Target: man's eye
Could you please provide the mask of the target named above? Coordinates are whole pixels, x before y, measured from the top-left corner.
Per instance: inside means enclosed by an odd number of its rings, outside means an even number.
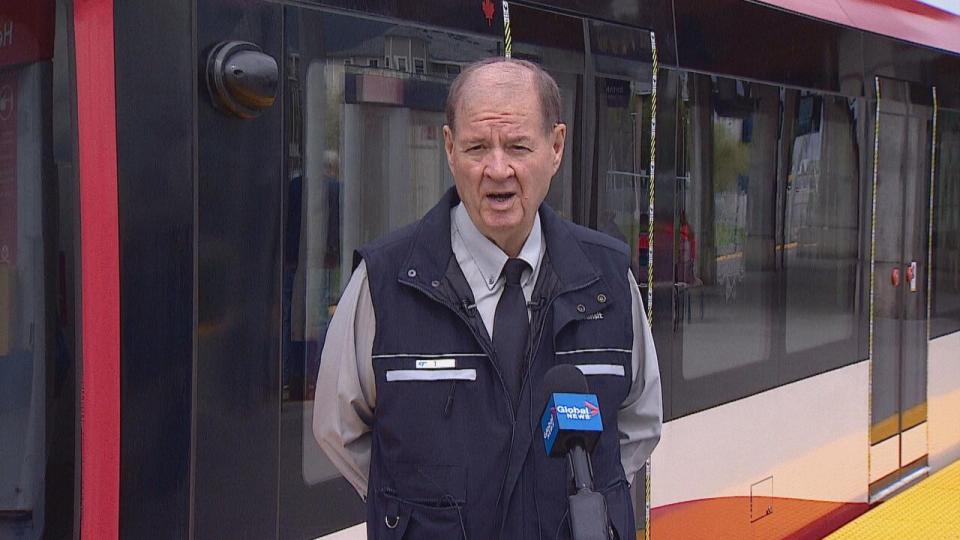
[[[475,152],[480,150],[483,148],[482,145],[472,145],[467,147],[465,151],[468,152]]]
[[[533,151],[528,147],[523,145],[512,145],[511,147],[514,151],[523,152],[529,152]]]

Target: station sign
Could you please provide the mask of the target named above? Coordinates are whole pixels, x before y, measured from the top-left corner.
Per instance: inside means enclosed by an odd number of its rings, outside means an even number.
[[[0,70],[4,67],[35,62],[52,58],[54,41],[55,5],[54,0],[29,0],[31,1],[4,2],[0,9]]]

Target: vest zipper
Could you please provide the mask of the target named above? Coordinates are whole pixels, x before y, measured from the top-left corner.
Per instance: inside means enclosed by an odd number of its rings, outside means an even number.
[[[469,307],[465,304],[459,306],[450,302],[431,291],[410,282],[402,282],[414,288],[433,300],[445,306],[456,314],[466,325],[474,337],[491,360],[491,364],[500,381],[503,394],[507,400],[507,408],[511,422],[511,439],[508,454],[508,461],[498,494],[496,506],[499,508],[509,471],[509,458],[513,453],[516,436],[517,411],[514,411],[512,403],[496,361],[496,355],[489,342],[468,317],[473,317],[467,314]],[[561,296],[587,287],[598,281],[600,277],[596,277],[590,281],[574,288],[568,289],[549,297],[542,311],[538,309],[540,330],[537,334],[536,345],[532,347],[534,333],[532,323],[530,337],[528,343],[529,365],[521,383],[520,392],[521,396],[532,371],[536,356],[542,343],[544,315],[552,306],[555,300]],[[445,406],[445,411],[452,406],[453,386]],[[500,537],[502,537],[505,520],[501,522]],[[531,415],[529,429],[533,430],[532,415]],[[533,398],[531,389],[531,408]]]
[[[437,295],[434,292],[418,286],[414,283],[406,282],[406,284],[421,292],[433,300],[443,305],[455,313],[466,325],[469,329],[471,333],[491,360],[497,359],[495,352],[487,339],[471,321],[472,316],[466,312],[471,308],[464,303],[460,305],[449,302],[448,300]],[[506,399],[507,403],[507,408],[510,418],[511,424],[516,424],[516,413],[513,409],[512,402],[506,389],[505,383],[495,360],[490,362],[500,382],[502,393]],[[447,401],[452,401],[452,389],[451,394]]]
[[[539,332],[533,332],[533,324],[531,324],[531,332],[528,343],[528,351],[530,360],[527,371],[524,375],[521,385],[520,392],[521,396],[530,374],[533,370],[534,364],[542,342],[544,332],[543,329],[543,324],[545,320],[545,315],[552,306],[555,300],[561,296],[587,287],[598,281],[600,277],[595,277],[594,279],[579,286],[564,290],[547,298],[546,304],[541,308],[538,307],[537,313],[538,315],[537,324],[541,326]],[[498,493],[496,506],[499,507],[507,477],[505,476]],[[533,418],[537,417],[531,411],[529,415],[529,423],[528,428],[533,432],[535,423]],[[503,528],[505,525],[506,513],[500,527],[499,537],[503,539]],[[530,407],[532,410],[533,392],[531,389],[530,402]],[[536,344],[531,347],[534,335],[537,335]],[[511,455],[513,447],[513,437],[511,443]],[[538,531],[539,529],[539,509],[538,511]],[[514,432],[517,430],[515,425]]]
[[[531,332],[528,341],[527,351],[529,360],[528,366],[521,383],[520,392],[521,396],[529,378],[529,373],[532,372],[543,338],[543,324],[545,320],[545,315],[552,306],[555,300],[561,296],[588,287],[599,280],[599,278],[595,278],[590,281],[580,286],[562,291],[548,298],[545,305],[539,306],[536,312],[538,317],[536,322],[539,326],[539,330],[534,333],[534,325],[531,323]],[[533,425],[533,418],[531,415],[531,430]],[[533,398],[532,389],[531,391],[531,401]],[[536,343],[534,344],[534,336],[536,336]]]

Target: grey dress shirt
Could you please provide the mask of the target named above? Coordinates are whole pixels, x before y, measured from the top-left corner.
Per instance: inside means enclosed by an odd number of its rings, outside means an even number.
[[[372,428],[376,399],[375,377],[371,359],[375,330],[375,319],[365,265],[362,261],[351,276],[328,329],[320,363],[313,414],[313,431],[318,442],[332,462],[362,497],[366,497],[371,452]],[[621,461],[627,479],[631,480],[649,457],[660,438],[662,418],[661,386],[657,359],[653,340],[640,299],[640,292],[632,272],[628,270],[634,331],[632,363],[632,388],[616,414],[620,433]],[[478,311],[491,338],[495,310],[503,289],[504,278],[499,275],[509,256],[478,231],[461,203],[451,210],[451,247],[473,293]],[[521,285],[525,296],[529,302],[546,248],[538,215],[519,256],[531,266],[521,277]]]

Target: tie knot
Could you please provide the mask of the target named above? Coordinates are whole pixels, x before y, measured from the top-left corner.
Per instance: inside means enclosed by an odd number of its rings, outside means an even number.
[[[506,285],[520,285],[522,272],[530,266],[523,260],[518,258],[510,258],[505,264],[502,272],[505,277]]]

